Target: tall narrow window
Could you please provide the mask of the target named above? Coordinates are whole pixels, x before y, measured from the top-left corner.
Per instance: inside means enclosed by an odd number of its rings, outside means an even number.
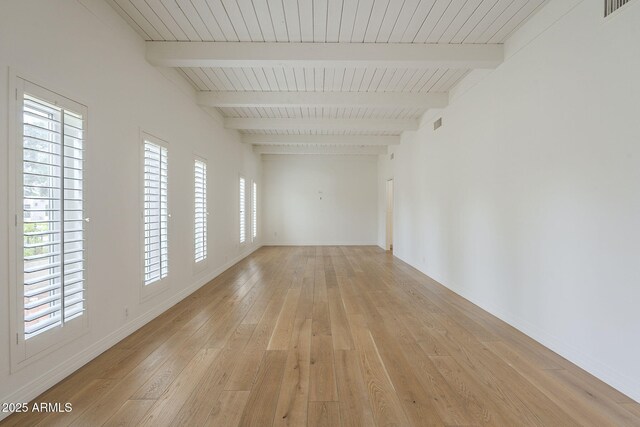
[[[85,304],[86,280],[85,272],[86,260],[85,224],[89,221],[85,216],[84,188],[86,107],[20,79],[18,91],[20,125],[18,129],[21,148],[21,162],[18,166],[18,181],[21,186],[22,214],[16,217],[18,244],[22,267],[18,270],[19,299],[22,303],[22,329],[16,333],[23,337],[25,346],[21,356],[23,360],[43,348],[77,332],[79,327],[86,326]]]
[[[240,176],[239,183],[239,215],[240,237],[240,243],[246,243],[246,210],[245,183],[245,178]]]
[[[169,217],[168,208],[168,169],[167,148],[160,144],[145,138],[144,143],[144,285],[147,286],[166,277],[168,273],[168,221]]]
[[[257,183],[254,181],[252,181],[252,242],[256,240],[257,234]]]
[[[205,162],[196,159],[194,162],[194,175],[195,197],[195,207],[194,211],[195,215],[194,221],[195,227],[195,261],[198,262],[205,260],[207,256],[207,166]]]

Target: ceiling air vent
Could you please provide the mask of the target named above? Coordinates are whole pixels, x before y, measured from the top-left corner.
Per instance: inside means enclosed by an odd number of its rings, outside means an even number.
[[[632,0],[604,0],[605,8],[604,16],[606,17],[608,16],[623,6],[631,1]]]
[[[435,130],[436,130],[442,126],[442,118],[438,118],[433,124],[434,131]]]

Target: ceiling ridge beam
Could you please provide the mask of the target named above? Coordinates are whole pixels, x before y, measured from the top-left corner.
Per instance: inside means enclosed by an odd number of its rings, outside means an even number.
[[[240,137],[244,143],[256,145],[330,145],[353,146],[396,145],[400,144],[400,136],[359,135],[264,135],[244,134]]]
[[[326,68],[344,67],[415,68],[447,68],[456,69],[495,68],[503,62],[504,54],[503,44],[424,44],[402,43],[300,43],[252,42],[190,42],[146,41],[146,57],[149,63],[157,66],[172,67],[317,67]]]
[[[448,93],[444,92],[421,93],[377,92],[312,92],[308,91],[288,92],[234,91],[201,91],[197,93],[198,105],[209,107],[238,108],[250,108],[254,107],[273,108],[322,107],[398,108],[445,108],[448,102]]]
[[[322,130],[345,131],[376,131],[380,132],[389,131],[394,131],[398,132],[418,129],[418,121],[415,119],[349,119],[327,118],[225,118],[225,128],[229,129],[248,130]]]
[[[275,145],[273,146],[253,146],[253,152],[260,154],[328,154],[351,155],[374,155],[387,154],[387,146],[306,146],[284,145]]]

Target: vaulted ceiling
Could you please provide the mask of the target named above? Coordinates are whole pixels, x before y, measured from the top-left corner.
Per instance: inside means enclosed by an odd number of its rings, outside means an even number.
[[[225,127],[239,129],[246,143],[255,144],[257,152],[361,153],[370,154],[384,152],[386,145],[397,144],[402,131],[416,129],[419,118],[429,109],[446,107],[449,91],[474,68],[494,68],[502,62],[502,45],[509,35],[539,9],[546,0],[107,0],[147,42],[147,60],[155,66],[175,67],[198,91],[198,102],[204,108],[217,108],[225,120]]]

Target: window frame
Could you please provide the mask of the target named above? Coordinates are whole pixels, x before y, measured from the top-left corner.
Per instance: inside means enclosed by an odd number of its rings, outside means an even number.
[[[193,174],[194,197],[193,201],[194,205],[193,218],[193,231],[192,235],[193,239],[193,245],[194,255],[193,262],[195,270],[199,271],[206,267],[209,259],[209,249],[208,245],[209,237],[209,196],[208,173],[208,163],[205,157],[194,154],[192,161],[194,176]],[[205,257],[200,260],[196,260],[195,254],[196,234],[195,230],[196,226],[195,215],[195,201],[196,203],[195,194],[195,162],[200,162],[204,164],[205,170],[204,185],[205,183],[204,200],[205,207],[204,211],[205,213],[204,222],[205,230],[204,249]]]
[[[237,230],[239,234],[238,239],[239,244],[241,247],[247,245],[247,182],[246,178],[243,174],[239,174],[237,191],[238,199],[237,205],[238,209],[238,215],[237,217],[239,222]],[[240,182],[243,181],[244,185],[244,211],[242,212],[240,211],[241,207],[241,200]],[[244,224],[241,223],[241,216],[244,220]],[[244,227],[244,240],[243,237],[242,230]]]
[[[9,195],[8,206],[9,218],[14,217],[14,225],[9,224],[9,288],[10,372],[14,373],[45,357],[54,351],[85,335],[90,329],[91,308],[90,297],[90,249],[88,244],[91,240],[91,224],[86,220],[83,227],[84,252],[83,265],[84,287],[83,285],[84,310],[82,315],[65,323],[63,328],[53,328],[26,341],[24,323],[24,269],[23,205],[24,201],[23,184],[23,130],[23,109],[25,92],[68,111],[81,114],[83,118],[83,133],[82,206],[83,220],[90,217],[89,203],[90,181],[86,172],[90,163],[88,107],[83,103],[71,99],[53,90],[22,73],[17,74],[13,69],[9,69],[9,112],[8,129],[9,133],[8,156]],[[60,200],[65,200],[62,194]]]
[[[139,188],[140,220],[140,230],[139,235],[141,248],[140,253],[140,301],[144,302],[167,290],[170,286],[171,272],[170,264],[171,262],[171,231],[173,227],[171,225],[171,206],[170,163],[169,159],[170,147],[168,142],[155,136],[147,131],[140,130],[139,146],[140,154],[139,164],[140,170]],[[167,150],[167,261],[168,267],[167,276],[145,285],[145,198],[144,194],[145,174],[145,142],[149,142]]]

